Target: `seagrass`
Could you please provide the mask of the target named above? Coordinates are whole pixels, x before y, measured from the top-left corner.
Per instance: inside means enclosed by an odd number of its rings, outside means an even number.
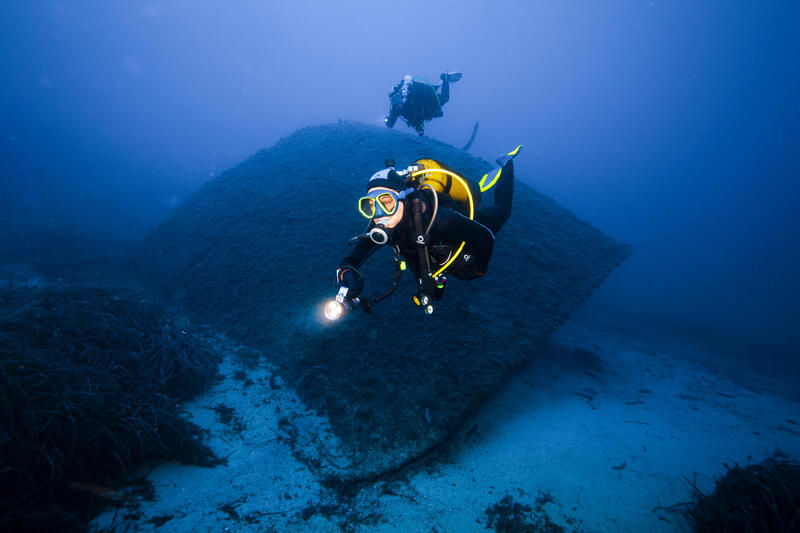
[[[778,452],[762,462],[745,466],[736,465],[727,468],[726,473],[716,481],[714,490],[705,494],[692,483],[692,501],[684,507],[683,514],[689,526],[697,533],[746,532],[758,533],[791,532],[800,530],[800,464],[787,456]]]
[[[121,289],[62,284],[57,286],[37,288],[11,286],[0,292],[0,442],[0,531],[64,531],[85,529],[88,520],[105,503],[123,504],[119,489],[151,465],[166,459],[211,466],[219,461],[202,441],[203,429],[182,417],[179,403],[204,391],[216,376],[220,356],[172,322],[167,313],[152,303]]]

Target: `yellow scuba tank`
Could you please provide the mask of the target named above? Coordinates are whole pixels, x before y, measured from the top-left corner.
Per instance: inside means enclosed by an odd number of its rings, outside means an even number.
[[[443,195],[449,198],[459,206],[461,212],[472,219],[479,205],[481,198],[481,192],[478,184],[456,173],[441,162],[431,159],[419,159],[413,163],[418,169],[411,174],[416,183],[420,185],[426,184],[432,187],[439,195]]]

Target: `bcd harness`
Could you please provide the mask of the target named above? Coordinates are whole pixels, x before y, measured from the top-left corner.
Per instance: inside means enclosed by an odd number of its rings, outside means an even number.
[[[418,293],[414,298],[415,303],[423,308],[427,315],[435,312],[431,301],[438,291],[443,289],[445,281],[444,273],[457,257],[467,242],[461,242],[457,249],[437,270],[433,270],[428,246],[431,228],[436,218],[439,202],[437,188],[454,200],[466,205],[469,219],[474,220],[477,201],[474,197],[472,189],[466,179],[451,171],[435,160],[424,159],[418,161],[406,170],[411,174],[412,183],[419,189],[428,188],[433,192],[434,206],[430,221],[424,229],[422,215],[424,202],[419,198],[412,199],[412,235],[418,248],[419,264]],[[457,184],[456,190],[452,187]]]
[[[428,244],[429,233],[423,229],[422,217],[423,201],[417,197],[412,200],[412,225],[413,233],[418,250],[419,268],[420,277],[418,279],[419,294],[416,299],[422,301],[425,296],[432,297],[434,293],[435,283],[428,251]]]

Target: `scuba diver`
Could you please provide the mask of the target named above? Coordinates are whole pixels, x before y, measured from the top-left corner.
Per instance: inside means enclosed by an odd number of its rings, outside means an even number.
[[[449,99],[449,82],[456,82],[462,78],[462,72],[445,72],[440,75],[442,82],[440,86],[431,83],[423,78],[407,75],[389,92],[390,104],[390,113],[384,120],[387,127],[392,128],[398,118],[402,118],[408,126],[413,127],[421,137],[424,133],[424,122],[434,118],[443,116],[442,107]]]
[[[359,244],[342,260],[336,272],[337,296],[325,306],[325,315],[333,321],[360,303],[367,313],[375,303],[392,294],[402,272],[409,264],[418,285],[418,292],[413,299],[428,315],[434,312],[433,302],[441,298],[449,275],[461,280],[473,280],[486,274],[493,249],[495,236],[511,214],[514,185],[514,160],[522,145],[497,159],[499,167],[487,174],[476,184],[455,173],[440,162],[432,159],[420,159],[406,169],[397,171],[393,160],[387,160],[385,169],[373,174],[367,184],[367,194],[358,201],[359,213],[369,220],[365,233],[350,240]],[[364,277],[358,269],[374,251],[384,245],[394,247],[396,271],[392,288],[385,294],[371,301],[360,296],[364,286]],[[494,201],[492,205],[479,207],[481,193],[494,187]]]

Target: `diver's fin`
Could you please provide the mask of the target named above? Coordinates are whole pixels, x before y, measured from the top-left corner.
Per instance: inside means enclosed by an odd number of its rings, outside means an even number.
[[[515,149],[508,153],[498,157],[497,162],[501,168],[497,168],[486,174],[479,180],[479,185],[481,192],[485,192],[494,186],[499,178],[506,163],[516,157],[524,145],[518,145]]]
[[[518,145],[514,150],[497,158],[496,163],[502,167],[509,161],[513,159],[517,156],[523,145]]]
[[[502,171],[502,168],[496,168],[482,177],[479,182],[480,191],[484,192],[488,190],[495,185]]]
[[[442,73],[440,77],[443,81],[447,78],[449,82],[455,82],[459,81],[462,77],[463,73],[459,71],[447,71]]]

